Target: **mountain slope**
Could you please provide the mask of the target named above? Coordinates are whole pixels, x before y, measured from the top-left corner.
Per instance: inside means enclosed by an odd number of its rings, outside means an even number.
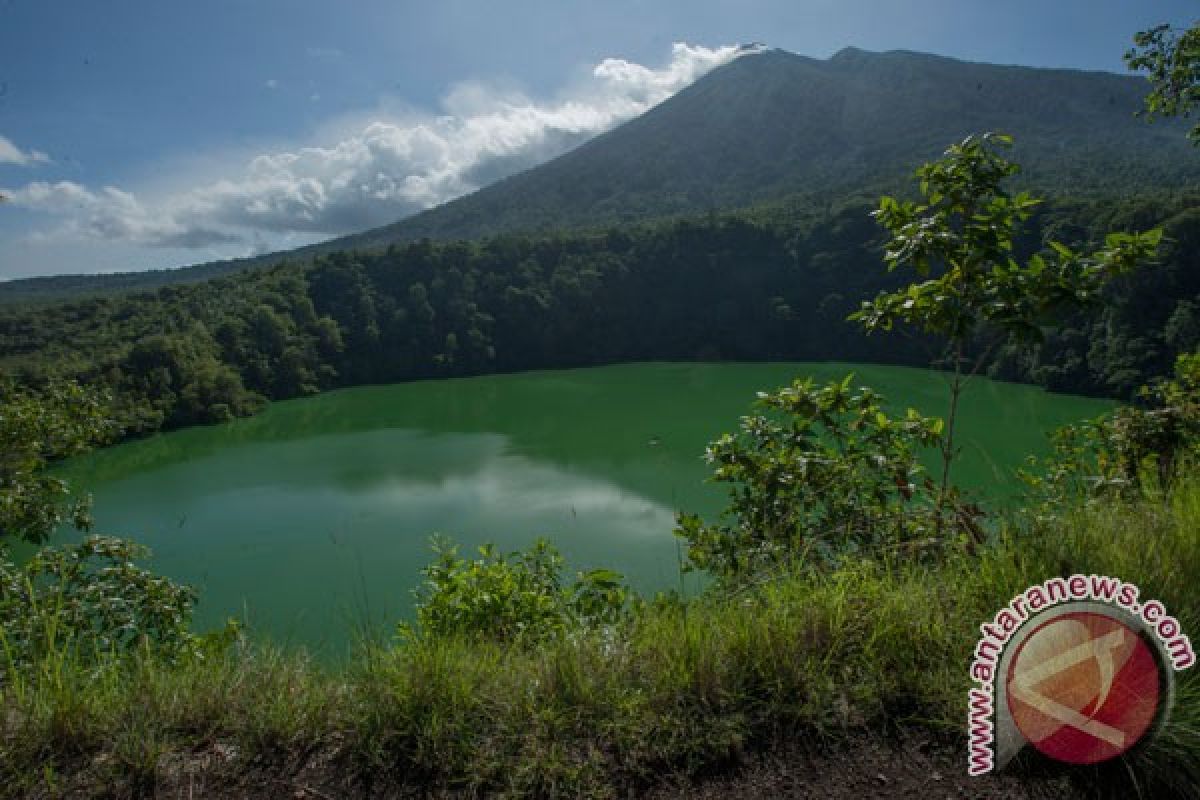
[[[894,187],[918,165],[968,133],[999,129],[1018,137],[1014,157],[1024,165],[1026,182],[1055,194],[1106,192],[1118,194],[1139,188],[1200,184],[1200,152],[1186,143],[1183,124],[1159,121],[1152,125],[1134,117],[1148,86],[1141,78],[1103,73],[980,64],[906,51],[871,53],[849,47],[824,62],[774,49],[743,56],[711,73],[647,113],[547,163],[391,225],[285,253],[133,276],[70,276],[0,283],[0,299],[146,287],[198,280],[247,268],[349,248],[369,248],[422,238],[471,238],[508,231],[598,226],[662,216],[744,206],[797,193],[826,200],[853,191],[877,191]]]
[[[1179,125],[1151,126],[1133,116],[1146,92],[1144,80],[1102,73],[993,66],[907,52],[872,54],[850,48],[823,62],[776,50],[743,57],[715,71],[651,111],[549,163],[403,221],[348,239],[357,244],[380,244],[419,237],[465,237],[513,229],[587,225],[750,204],[789,193],[830,193],[872,184],[889,184],[967,133],[1000,129],[1018,137],[1015,157],[1025,165],[1028,180],[1042,188],[1084,191],[1154,185],[1185,185],[1200,176],[1200,156],[1185,142]]]

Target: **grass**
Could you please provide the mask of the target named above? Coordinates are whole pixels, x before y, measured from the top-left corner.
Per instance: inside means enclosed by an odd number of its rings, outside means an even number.
[[[664,774],[715,772],[748,753],[795,741],[827,742],[861,733],[915,727],[962,742],[969,660],[981,624],[1022,588],[1057,574],[1098,572],[1137,582],[1146,596],[1161,599],[1195,637],[1200,629],[1200,479],[1181,485],[1169,502],[1154,497],[1067,510],[1057,521],[1009,531],[976,556],[957,556],[935,565],[852,563],[831,574],[787,574],[736,594],[709,593],[691,601],[651,604],[620,627],[521,648],[457,639],[425,639],[392,648],[369,647],[341,673],[326,672],[303,657],[259,647],[235,648],[220,656],[170,663],[146,653],[91,668],[49,658],[31,673],[5,678],[0,733],[0,795],[17,796],[69,793],[147,794],[168,779],[174,764],[219,747],[235,772],[259,769],[283,774],[316,757],[326,758],[350,786],[406,785],[515,796],[612,797],[654,782]],[[1179,675],[1178,700],[1167,728],[1146,748],[1103,768],[1071,773],[1091,790],[1156,797],[1191,796],[1200,782],[1200,683],[1193,670]]]

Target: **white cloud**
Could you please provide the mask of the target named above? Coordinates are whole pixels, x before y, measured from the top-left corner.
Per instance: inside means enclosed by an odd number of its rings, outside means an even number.
[[[710,70],[740,55],[737,47],[708,48],[675,43],[670,63],[658,70],[620,59],[606,59],[594,68],[589,80],[551,101],[538,101],[515,92],[501,93],[482,83],[468,83],[455,87],[443,100],[444,115],[415,115],[401,121],[375,118],[329,144],[260,155],[252,159],[239,175],[174,193],[155,202],[141,202],[132,194],[110,186],[96,192],[74,183],[37,183],[6,192],[16,205],[66,216],[70,230],[105,239],[177,247],[200,247],[237,240],[258,241],[263,233],[344,234],[384,224],[465,194],[488,182],[555,156],[574,144],[650,109]]]
[[[14,164],[20,166],[30,166],[41,163],[49,163],[50,159],[46,154],[36,150],[25,152],[20,149],[10,140],[0,134],[0,164]]]
[[[241,237],[235,234],[198,225],[185,225],[174,220],[171,216],[152,212],[142,205],[134,195],[114,187],[105,187],[96,193],[75,182],[63,181],[57,183],[35,182],[18,189],[3,191],[14,205],[67,217],[66,231],[100,239],[128,242],[133,244],[168,247],[196,248],[239,241]]]
[[[265,88],[272,90],[278,88],[280,82],[276,79],[272,78],[265,81]]]

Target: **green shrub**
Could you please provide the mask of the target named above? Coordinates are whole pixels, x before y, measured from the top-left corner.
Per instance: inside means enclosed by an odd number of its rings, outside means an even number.
[[[730,484],[730,502],[721,524],[709,525],[693,514],[679,514],[675,533],[687,541],[689,565],[728,580],[749,576],[796,561],[817,565],[828,564],[848,555],[903,545],[909,547],[926,544],[933,527],[931,484],[917,457],[918,449],[940,444],[942,421],[923,417],[911,408],[903,418],[891,418],[882,409],[883,398],[869,388],[852,389],[852,377],[817,387],[810,378],[770,394],[760,394],[756,414],[742,418],[740,434],[725,434],[709,445],[704,458],[715,467],[712,480]]]
[[[470,561],[459,556],[457,547],[435,538],[434,547],[437,557],[423,572],[427,580],[417,591],[417,630],[401,624],[402,636],[462,637],[509,641],[530,641],[560,635],[574,628],[612,623],[622,614],[627,596],[619,574],[606,569],[579,573],[573,582],[565,583],[562,577],[564,562],[557,549],[541,538],[526,551],[502,554],[491,543],[479,547],[479,558]]]
[[[60,660],[69,654],[74,663],[93,663],[141,646],[175,652],[196,640],[188,631],[196,592],[138,567],[132,562],[147,555],[146,549],[126,540],[94,535],[75,545],[42,548],[22,567],[0,559],[0,674],[12,678],[49,659]]]
[[[1052,434],[1053,452],[1045,459],[1032,459],[1020,477],[1044,505],[1056,505],[1079,498],[1112,493],[1136,496],[1145,486],[1167,492],[1178,476],[1186,473],[1200,455],[1200,353],[1179,356],[1176,362],[1174,376],[1142,389],[1139,395],[1143,405],[1122,407],[1097,419],[1059,429]]]
[[[71,498],[66,481],[46,473],[47,466],[53,461],[82,453],[96,445],[110,441],[119,432],[104,410],[108,400],[73,382],[53,384],[35,392],[0,378],[0,549],[11,536],[39,545],[65,520],[81,531],[90,527],[89,500],[86,496]]]

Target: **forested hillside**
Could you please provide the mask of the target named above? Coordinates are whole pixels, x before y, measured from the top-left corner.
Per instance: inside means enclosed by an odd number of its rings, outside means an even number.
[[[72,375],[117,391],[127,429],[137,431],[219,420],[254,412],[264,401],[303,395],[338,386],[442,376],[655,359],[831,359],[926,365],[937,352],[920,338],[868,338],[844,320],[864,300],[898,281],[881,266],[882,232],[863,203],[831,211],[772,205],[746,212],[579,234],[497,236],[480,242],[419,242],[378,251],[335,253],[307,265],[290,265],[150,292],[88,298],[32,309],[0,308],[0,368],[34,385],[53,375]],[[992,376],[1032,381],[1056,390],[1126,396],[1200,343],[1200,192],[1151,193],[1123,200],[1103,196],[1047,203],[1033,217],[1018,248],[1027,254],[1052,239],[1075,245],[1095,244],[1107,231],[1165,227],[1166,240],[1159,263],[1115,284],[1103,310],[1079,314],[1054,332],[1033,357],[1000,348],[988,362]]]
[[[875,53],[849,48],[824,61],[773,49],[743,56],[715,70],[645,114],[552,161],[395,224],[284,253],[173,270],[106,276],[55,276],[0,283],[0,302],[161,287],[339,251],[373,249],[429,238],[442,240],[471,239],[504,233],[593,228],[785,201],[794,206],[830,209],[852,198],[871,198],[906,185],[913,169],[968,134],[991,130],[1015,135],[1014,159],[1024,166],[1020,183],[1057,196],[1115,195],[1200,185],[1200,155],[1185,141],[1185,124],[1169,120],[1150,125],[1134,116],[1149,88],[1143,78],[1105,73],[989,65],[906,51]]]

